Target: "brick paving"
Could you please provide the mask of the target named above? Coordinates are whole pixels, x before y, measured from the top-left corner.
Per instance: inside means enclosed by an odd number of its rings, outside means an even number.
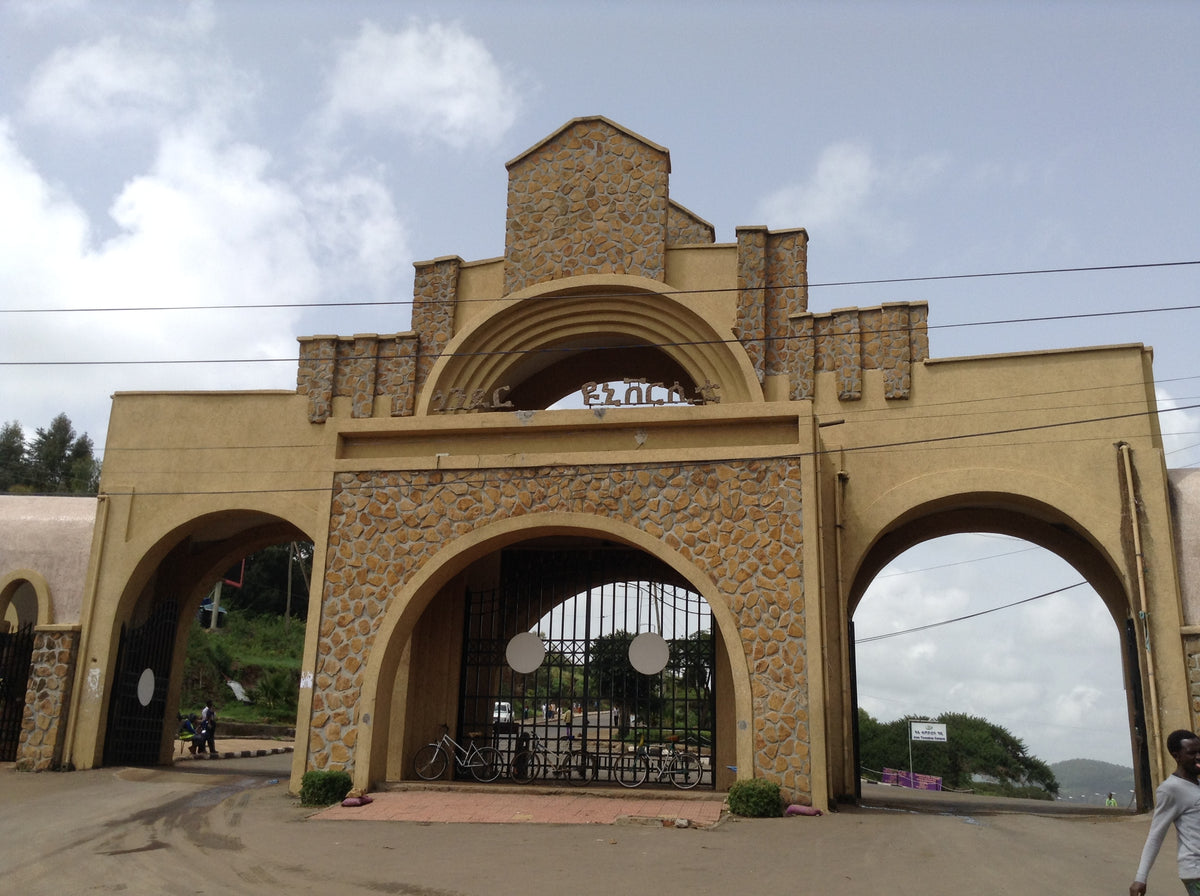
[[[355,807],[334,806],[320,811],[312,817],[316,820],[412,821],[430,823],[541,824],[652,824],[673,827],[711,827],[721,820],[724,802],[721,795],[679,797],[672,794],[605,795],[583,792],[538,793],[514,787],[479,790],[465,787],[460,789],[409,789],[371,793],[371,804]]]
[[[644,824],[685,827],[711,827],[721,821],[725,797],[716,793],[641,790],[637,791],[541,790],[510,785],[428,785],[414,783],[393,785],[394,789],[371,793],[372,803],[358,807],[334,806],[314,813],[312,820],[404,821],[429,823],[548,824]],[[294,752],[292,742],[235,738],[218,739],[216,761]],[[212,761],[207,756],[192,755],[177,745],[174,762]]]

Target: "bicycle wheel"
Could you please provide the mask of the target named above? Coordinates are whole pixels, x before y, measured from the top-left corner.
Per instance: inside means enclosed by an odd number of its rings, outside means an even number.
[[[673,784],[680,789],[689,789],[697,785],[703,776],[703,768],[700,758],[692,753],[682,752],[676,754],[670,770],[670,777]]]
[[[425,780],[435,780],[442,777],[448,765],[448,761],[445,751],[437,744],[427,744],[418,751],[414,760],[414,768],[417,776]]]
[[[574,750],[569,753],[567,760],[567,775],[570,782],[575,785],[580,786],[593,780],[597,777],[598,763],[596,757],[584,750]]]
[[[511,776],[514,781],[521,784],[528,784],[542,775],[542,759],[539,754],[531,750],[525,750],[515,754],[511,768]]]
[[[615,776],[619,783],[626,787],[635,788],[645,782],[649,773],[649,765],[645,758],[636,753],[626,753],[618,758],[614,765]]]
[[[471,761],[471,771],[476,780],[482,783],[486,783],[494,781],[499,777],[504,768],[503,757],[497,749],[490,747],[484,747],[479,749]]]

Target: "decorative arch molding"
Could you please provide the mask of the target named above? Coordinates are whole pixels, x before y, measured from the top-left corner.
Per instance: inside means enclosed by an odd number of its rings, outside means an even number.
[[[1100,595],[1118,622],[1130,613],[1130,590],[1112,551],[1086,520],[1096,515],[1096,507],[1078,500],[1062,481],[1025,470],[974,468],[936,473],[914,478],[884,493],[871,504],[864,521],[883,520],[872,536],[864,539],[861,554],[846,559],[850,577],[847,612],[852,614],[872,580],[886,565],[910,547],[932,539],[948,535],[981,531],[1018,537],[1051,551],[1077,570]],[[1111,519],[1111,507],[1105,517]]]
[[[666,548],[662,541],[617,520],[574,513],[517,517],[487,525],[448,544],[395,594],[375,636],[375,645],[366,664],[357,733],[359,756],[353,768],[355,787],[368,789],[383,775],[386,762],[386,740],[395,674],[401,655],[418,620],[443,586],[474,562],[515,543],[545,536],[606,537],[647,553],[674,570],[705,599],[712,611],[714,625],[725,645],[731,675],[734,713],[737,724],[735,765],[750,769],[753,755],[752,694],[749,669],[736,620],[719,590],[699,567]]]
[[[731,333],[720,331],[674,297],[661,291],[663,283],[635,276],[591,275],[567,278],[518,292],[487,317],[453,337],[434,366],[418,401],[417,414],[429,414],[434,394],[459,388],[467,396],[481,390],[488,396],[501,385],[513,387],[545,370],[556,358],[547,351],[557,349],[567,355],[573,346],[605,347],[605,339],[611,346],[655,347],[698,384],[719,384],[722,403],[763,402],[763,392],[749,356]]]
[[[285,507],[240,505],[221,508],[209,508],[197,513],[195,508],[173,508],[172,519],[163,522],[154,539],[141,554],[139,560],[126,577],[119,608],[114,623],[130,614],[146,585],[169,556],[188,540],[197,537],[201,548],[192,552],[186,565],[188,574],[200,575],[212,568],[226,568],[240,558],[275,543],[290,531],[315,542],[310,511],[295,505]]]
[[[13,597],[22,584],[29,584],[35,592],[37,603],[37,626],[53,625],[53,604],[50,586],[42,574],[32,569],[17,569],[0,576],[0,621],[6,615]]]

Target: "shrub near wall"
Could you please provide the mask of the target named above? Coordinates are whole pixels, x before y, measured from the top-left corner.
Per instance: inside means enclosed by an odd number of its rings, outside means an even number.
[[[762,778],[736,781],[729,789],[728,801],[731,813],[745,817],[781,817],[784,813],[782,799],[779,784]]]
[[[300,794],[301,804],[307,806],[328,806],[341,802],[348,794],[352,785],[352,779],[347,772],[339,770],[330,771],[324,770],[306,772],[302,777]]]

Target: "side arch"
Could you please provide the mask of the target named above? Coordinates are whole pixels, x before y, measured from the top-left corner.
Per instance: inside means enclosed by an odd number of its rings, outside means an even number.
[[[75,675],[75,692],[81,696],[69,723],[68,750],[76,767],[89,768],[103,763],[117,680],[122,627],[141,627],[165,601],[173,601],[176,607],[173,633],[164,640],[166,656],[160,671],[167,682],[165,696],[153,704],[162,704],[161,735],[157,753],[161,762],[170,759],[174,730],[168,723],[178,712],[190,614],[196,609],[216,578],[237,560],[268,545],[296,538],[312,539],[313,516],[289,501],[275,501],[262,505],[221,506],[209,501],[206,507],[175,500],[139,528],[138,537],[115,553],[128,561],[108,565],[85,632],[87,637]],[[121,535],[105,531],[105,540],[119,539]]]
[[[909,547],[936,537],[963,532],[983,531],[1020,537],[1052,551],[1080,572],[1101,596],[1118,621],[1130,612],[1129,580],[1121,562],[1120,497],[1114,493],[1114,504],[1106,509],[1080,500],[1063,481],[1026,470],[971,468],[933,473],[909,479],[872,500],[857,517],[855,528],[859,536],[845,560],[850,584],[846,596],[848,612],[852,614],[868,584],[885,565]]]
[[[52,598],[50,586],[42,574],[33,569],[16,569],[0,577],[0,622],[6,616],[12,601],[23,585],[28,585],[33,591],[36,598],[37,616],[35,621],[37,625],[48,625],[54,623]]]
[[[1130,726],[1130,741],[1135,765],[1139,806],[1148,796],[1150,746],[1155,735],[1149,728],[1141,686],[1147,673],[1139,662],[1134,626],[1138,609],[1130,557],[1122,540],[1123,507],[1118,486],[1114,484],[1111,505],[1085,500],[1059,479],[1036,471],[988,468],[976,468],[938,472],[909,479],[866,503],[865,513],[853,517],[860,536],[845,556],[847,579],[840,618],[832,625],[834,648],[842,658],[842,672],[851,679],[851,696],[840,706],[841,720],[831,719],[830,729],[842,742],[842,769],[835,758],[830,771],[841,794],[858,793],[857,686],[853,670],[856,665],[851,619],[870,584],[891,561],[918,544],[948,535],[984,532],[1016,537],[1053,553],[1076,570],[1103,601],[1117,630]]]
[[[663,283],[638,277],[593,275],[568,278],[517,293],[486,317],[453,337],[435,364],[417,402],[417,414],[429,414],[434,394],[460,388],[468,396],[480,391],[489,396],[500,386],[519,387],[570,354],[587,355],[587,349],[616,349],[633,354],[653,351],[667,359],[662,369],[679,369],[696,384],[719,384],[722,403],[763,401],[763,392],[748,355],[730,332],[722,332],[673,296],[662,293]]]
[[[749,670],[736,621],[723,596],[698,566],[665,548],[662,542],[625,523],[581,514],[559,514],[512,518],[485,526],[451,543],[413,576],[395,596],[375,636],[375,646],[366,664],[356,740],[357,744],[353,775],[356,788],[368,789],[386,773],[388,736],[394,684],[401,655],[420,616],[441,589],[470,564],[509,545],[542,536],[600,536],[629,545],[654,557],[675,571],[708,602],[728,660],[736,728],[734,764],[743,769],[753,768],[752,699]]]

